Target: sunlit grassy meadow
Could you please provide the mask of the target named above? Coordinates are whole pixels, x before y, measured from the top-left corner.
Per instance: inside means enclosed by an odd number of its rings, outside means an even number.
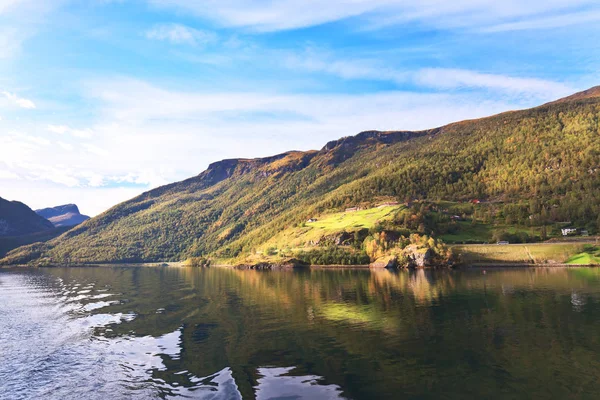
[[[458,245],[452,247],[453,251],[459,256],[464,264],[508,263],[552,264],[556,263],[589,264],[586,262],[573,262],[573,256],[580,254],[584,251],[585,244],[575,243],[540,243],[536,244],[488,245]],[[579,260],[583,261],[583,257]]]
[[[324,236],[333,235],[342,232],[354,232],[363,229],[371,229],[377,224],[393,217],[396,213],[406,207],[403,206],[381,206],[378,207],[355,211],[348,211],[314,216],[315,222],[306,222],[300,226],[296,227],[291,227],[283,231],[268,241],[265,247],[270,247],[281,249],[285,247],[296,249],[305,247],[306,243],[313,241],[317,241]]]

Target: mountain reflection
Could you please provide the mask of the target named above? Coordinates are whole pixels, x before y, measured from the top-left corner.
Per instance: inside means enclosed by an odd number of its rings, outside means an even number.
[[[267,399],[358,399],[411,397],[463,399],[467,386],[471,397],[504,398],[524,392],[543,397],[569,397],[579,389],[591,394],[600,388],[600,370],[595,360],[600,348],[597,334],[600,330],[600,269],[545,269],[442,271],[387,271],[351,270],[253,271],[229,269],[155,268],[116,267],[55,269],[0,274],[13,285],[15,299],[23,298],[45,312],[22,311],[31,314],[14,328],[27,332],[27,318],[37,322],[46,314],[55,319],[36,324],[37,334],[53,338],[49,368],[28,378],[43,388],[77,366],[62,386],[89,379],[97,389],[78,395],[82,398],[105,398],[109,392],[128,398]],[[8,356],[18,358],[21,353],[8,347]],[[1,329],[13,329],[0,315]]]

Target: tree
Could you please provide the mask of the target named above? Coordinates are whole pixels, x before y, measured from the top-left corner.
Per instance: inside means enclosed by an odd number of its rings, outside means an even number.
[[[541,239],[544,241],[548,239],[547,230],[546,225],[542,225],[541,232]]]

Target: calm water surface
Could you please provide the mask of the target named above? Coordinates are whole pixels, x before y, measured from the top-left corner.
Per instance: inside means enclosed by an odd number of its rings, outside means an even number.
[[[267,272],[214,269],[116,267],[24,270],[0,269],[0,399],[131,399],[172,398],[211,399],[459,399],[475,398],[500,399],[599,399],[600,387],[600,269],[537,269],[399,272],[354,270],[324,270]]]

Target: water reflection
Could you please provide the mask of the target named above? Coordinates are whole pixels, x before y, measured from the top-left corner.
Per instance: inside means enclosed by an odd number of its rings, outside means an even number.
[[[5,270],[0,272],[0,381],[0,398],[151,398],[248,399],[296,398],[316,399],[427,398],[507,398],[556,397],[591,398],[600,390],[600,366],[598,362],[600,323],[600,269],[542,269],[447,271],[412,271],[318,270],[275,272],[216,269],[136,268],[116,267],[33,270]]]
[[[573,310],[579,312],[583,311],[584,308],[587,302],[587,300],[585,296],[575,291],[573,291],[571,295],[571,302],[573,306]]]
[[[295,366],[286,368],[258,368],[259,377],[256,395],[257,400],[280,399],[295,399],[318,400],[341,399],[341,389],[336,385],[319,385],[321,377],[312,375],[306,376],[296,376],[290,375],[295,370]]]

